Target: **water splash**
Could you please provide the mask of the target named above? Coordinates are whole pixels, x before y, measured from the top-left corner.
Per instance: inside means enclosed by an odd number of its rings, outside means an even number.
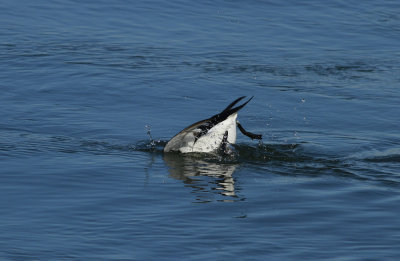
[[[159,150],[158,145],[163,145],[160,143],[163,143],[160,139],[156,140],[152,137],[151,132],[151,126],[149,125],[145,125],[146,132],[149,138],[149,142],[147,143],[145,143],[146,149],[153,150],[151,151]]]
[[[153,138],[151,134],[151,126],[149,125],[145,125],[145,128],[147,132],[147,134],[149,137],[150,142],[149,145],[150,147],[154,148],[156,144],[156,142]]]

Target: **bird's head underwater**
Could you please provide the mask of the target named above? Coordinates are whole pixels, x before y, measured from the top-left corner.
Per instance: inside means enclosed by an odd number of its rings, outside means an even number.
[[[233,107],[246,96],[242,96],[231,103],[221,112],[207,119],[199,121],[187,127],[174,136],[166,145],[164,148],[164,152],[172,152],[174,151],[184,153],[190,153],[194,152],[201,153],[213,153],[220,150],[224,150],[230,144],[235,144],[236,140],[236,125],[242,133],[252,139],[262,139],[262,135],[250,133],[244,129],[237,119],[238,111],[244,107],[253,97],[252,97],[240,106]]]

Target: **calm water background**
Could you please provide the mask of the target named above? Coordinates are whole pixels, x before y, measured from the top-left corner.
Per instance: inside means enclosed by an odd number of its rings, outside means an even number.
[[[393,1],[113,1],[2,1],[0,8],[0,260],[352,260],[400,260],[400,125],[399,121],[400,79],[400,2]],[[261,144],[239,134],[236,157],[230,159],[206,156],[163,155],[162,150],[168,139],[187,125],[215,114],[241,95],[256,96],[239,114],[239,119],[247,130],[265,135]]]

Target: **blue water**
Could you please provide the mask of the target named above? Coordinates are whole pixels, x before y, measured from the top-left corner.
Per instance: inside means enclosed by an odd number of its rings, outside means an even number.
[[[11,260],[400,260],[400,129],[399,112],[400,90],[400,2],[394,1],[145,1],[5,1],[0,1],[0,260]],[[234,99],[243,95],[255,97],[239,114],[239,120],[247,130],[265,136],[261,144],[239,134],[235,157],[164,155],[162,148],[170,138],[189,124],[216,114]]]

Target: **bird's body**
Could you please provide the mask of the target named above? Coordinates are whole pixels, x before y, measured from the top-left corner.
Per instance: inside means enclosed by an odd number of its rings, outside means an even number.
[[[236,123],[237,113],[236,113],[229,116],[226,120],[219,123],[209,130],[208,132],[196,139],[196,135],[198,135],[202,130],[198,127],[205,122],[203,121],[199,122],[190,126],[183,130],[168,142],[164,149],[165,152],[174,151],[179,151],[183,153],[196,152],[202,152],[207,153],[215,151],[219,148],[224,137],[225,132],[228,131],[227,142],[234,144],[236,141]]]
[[[261,135],[253,134],[245,131],[237,120],[238,111],[246,105],[251,99],[251,97],[247,102],[237,107],[231,108],[244,97],[241,97],[232,103],[220,113],[213,116],[213,117],[195,123],[184,129],[172,138],[166,145],[164,149],[164,152],[178,151],[182,153],[189,153],[193,152],[204,153],[212,153],[229,144],[235,144],[237,131],[236,130],[237,125],[243,134],[253,139],[261,139]]]

